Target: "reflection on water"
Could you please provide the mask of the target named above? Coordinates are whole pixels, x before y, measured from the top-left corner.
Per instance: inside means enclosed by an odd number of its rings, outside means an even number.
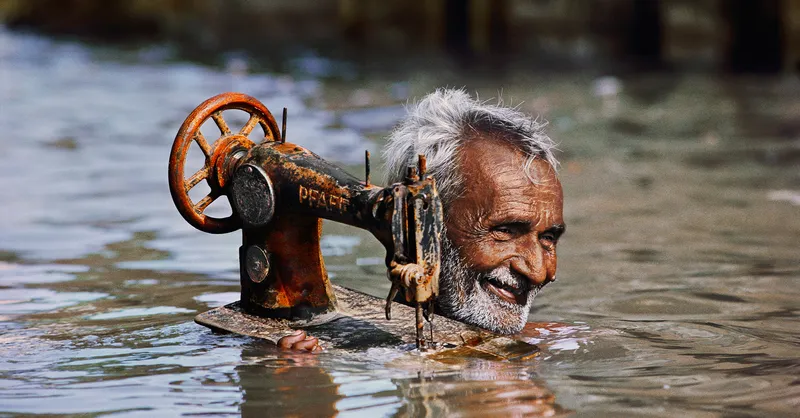
[[[269,416],[284,415],[307,416],[330,416],[339,413],[365,416],[396,415],[405,416],[552,416],[566,411],[555,403],[554,394],[526,367],[505,363],[472,360],[448,366],[431,364],[418,359],[411,360],[399,358],[397,351],[391,354],[370,352],[366,355],[333,357],[326,354],[316,357],[287,353],[274,354],[269,346],[251,344],[243,349],[241,364],[235,368],[243,392],[242,416]]]
[[[800,82],[796,78],[728,80],[697,76],[660,75],[623,79],[510,72],[501,78],[457,77],[442,71],[410,70],[407,81],[369,74],[356,81],[325,79],[301,71],[291,75],[233,73],[171,60],[166,50],[117,51],[0,31],[0,179],[3,185],[0,224],[0,413],[115,413],[126,416],[197,414],[221,415],[410,416],[536,416],[557,414],[738,415],[792,415],[800,406],[799,314],[800,180]],[[542,348],[542,356],[525,363],[499,363],[470,359],[451,365],[384,348],[345,356],[286,354],[251,338],[215,334],[191,322],[195,314],[238,297],[237,250],[240,238],[235,234],[213,236],[194,231],[175,211],[166,186],[166,166],[171,142],[180,123],[195,105],[222,91],[244,91],[274,109],[289,107],[288,138],[343,164],[359,164],[364,149],[379,150],[383,136],[402,113],[403,101],[440,85],[465,85],[490,98],[502,87],[505,96],[528,111],[545,115],[564,152],[562,170],[569,232],[562,242],[559,280],[538,297],[527,339]],[[368,234],[339,225],[327,224],[323,250],[335,282],[383,297],[389,289],[380,265],[383,253]]]

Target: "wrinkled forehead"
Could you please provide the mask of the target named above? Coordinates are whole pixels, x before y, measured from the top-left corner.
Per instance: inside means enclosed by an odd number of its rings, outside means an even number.
[[[505,222],[523,222],[540,229],[563,224],[563,197],[560,184],[555,172],[547,161],[539,158],[533,159],[525,170],[529,158],[525,152],[506,142],[481,140],[465,146],[459,156],[459,169],[464,185],[460,195],[445,207],[445,221],[449,223],[474,224],[486,225]]]
[[[555,171],[548,162],[541,158],[532,159],[525,151],[507,141],[486,137],[474,139],[463,146],[459,156],[459,168],[467,189],[478,187],[483,189],[487,192],[507,190],[518,190],[535,191],[546,194],[561,194],[561,187]]]

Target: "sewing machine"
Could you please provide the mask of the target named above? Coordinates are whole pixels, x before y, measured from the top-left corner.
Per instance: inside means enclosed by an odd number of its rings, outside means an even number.
[[[443,226],[442,209],[434,179],[426,175],[425,157],[420,155],[416,165],[409,166],[403,182],[383,187],[371,184],[369,156],[366,152],[365,178],[360,180],[301,146],[286,141],[286,108],[281,129],[268,109],[256,99],[240,93],[224,93],[202,103],[185,120],[174,141],[169,162],[169,186],[174,203],[185,220],[199,230],[214,234],[228,233],[241,229],[243,237],[239,253],[241,297],[239,302],[198,315],[196,321],[211,328],[275,340],[289,328],[314,327],[314,336],[346,346],[369,330],[368,338],[401,343],[407,341],[408,323],[413,318],[414,340],[421,351],[433,345],[433,309],[438,290],[440,267],[440,240]],[[403,324],[390,327],[378,322],[376,315],[377,298],[330,284],[320,249],[322,218],[368,230],[386,249],[385,263],[392,286],[382,311],[388,321],[392,315],[392,302],[399,301],[407,305],[396,308]],[[442,346],[453,348],[466,344],[474,347],[482,343],[514,345],[476,328],[446,319],[438,327],[446,334]],[[212,202],[223,195],[227,196],[234,212],[228,218],[216,218],[203,213]],[[188,150],[193,143],[198,144],[205,158],[205,166],[193,173],[185,173]],[[240,130],[232,132],[222,113],[231,108],[246,112],[250,117]],[[218,127],[220,136],[209,143],[199,128],[210,119]],[[189,196],[189,191],[203,181],[207,182],[211,192],[195,203]],[[263,142],[256,144],[248,138],[255,128],[263,131]],[[336,321],[335,328],[319,327]],[[426,320],[430,323],[427,335],[424,331]]]

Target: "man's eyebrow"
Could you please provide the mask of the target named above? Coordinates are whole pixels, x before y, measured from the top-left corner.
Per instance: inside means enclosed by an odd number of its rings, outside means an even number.
[[[532,223],[530,220],[510,217],[508,218],[501,218],[491,222],[496,225],[513,225],[527,227],[532,227]]]

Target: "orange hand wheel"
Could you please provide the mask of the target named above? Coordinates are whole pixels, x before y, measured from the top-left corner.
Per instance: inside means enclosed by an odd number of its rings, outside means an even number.
[[[174,140],[169,161],[169,185],[172,198],[179,212],[188,223],[201,231],[218,234],[232,232],[241,227],[241,220],[234,214],[225,218],[216,218],[204,214],[205,209],[220,196],[227,193],[226,186],[229,174],[233,167],[228,167],[229,157],[243,154],[255,145],[247,136],[259,125],[263,131],[265,141],[280,141],[280,131],[274,117],[262,103],[253,97],[239,93],[223,93],[207,100],[194,109],[183,123]],[[187,178],[184,173],[187,153],[191,144],[196,141],[205,156],[205,162],[202,168]],[[238,132],[232,132],[222,116],[223,111],[232,109],[240,110],[249,114],[249,119]],[[220,130],[220,136],[209,144],[199,129],[210,117]],[[207,196],[193,203],[188,192],[205,179],[211,189]]]

